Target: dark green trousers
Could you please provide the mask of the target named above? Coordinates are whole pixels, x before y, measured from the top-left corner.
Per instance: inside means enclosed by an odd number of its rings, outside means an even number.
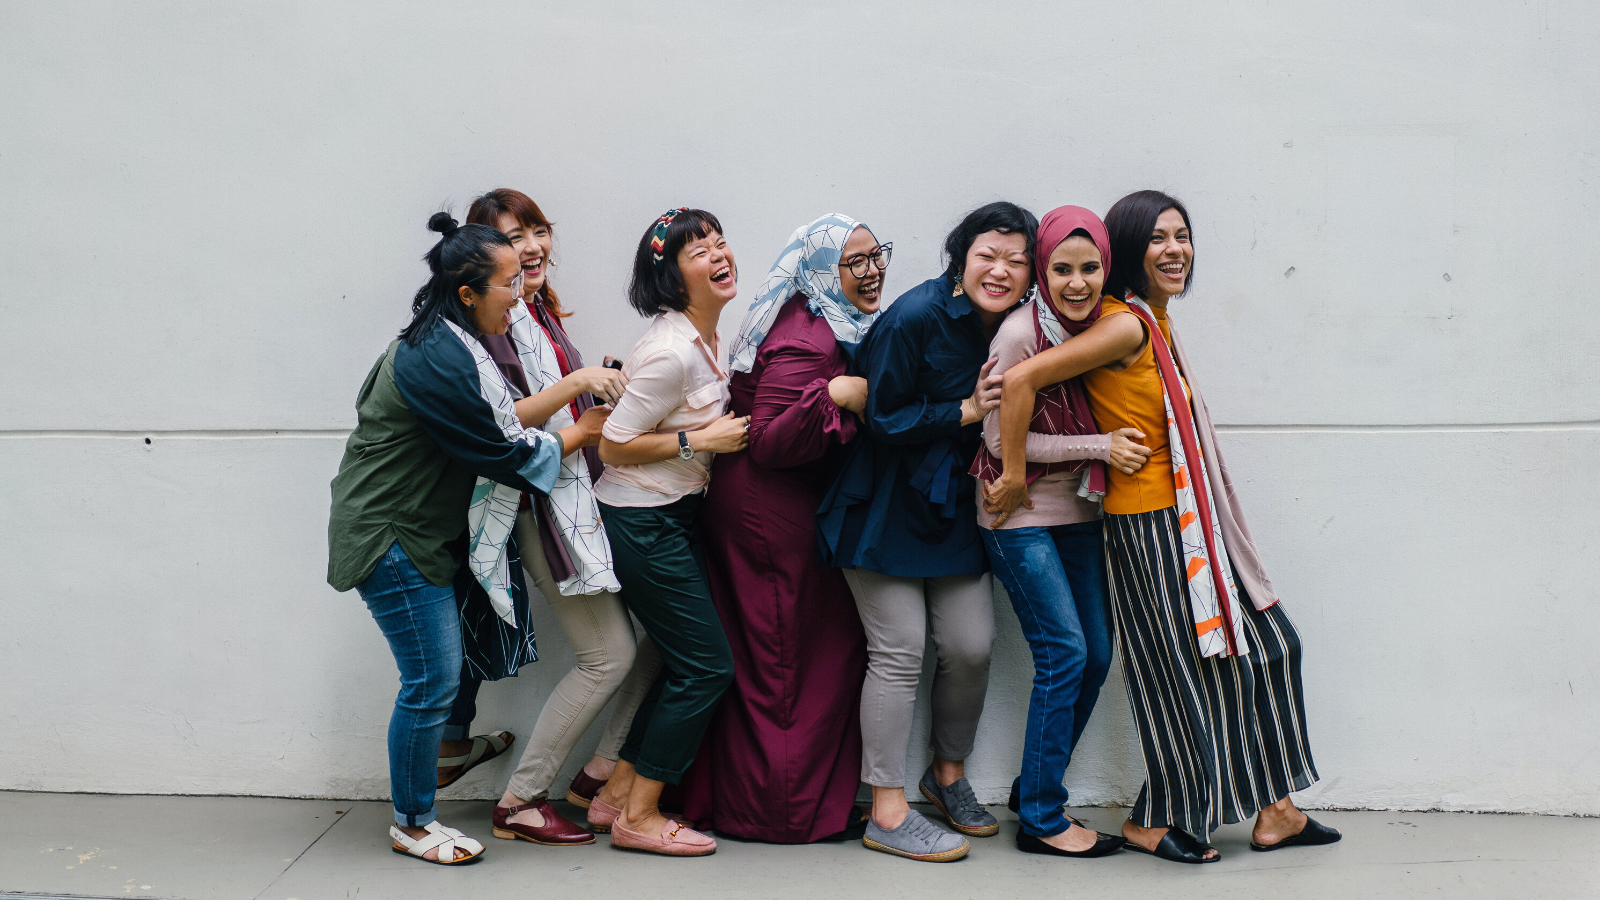
[[[636,713],[620,757],[634,765],[641,776],[676,785],[693,761],[718,701],[735,676],[731,651],[712,600],[695,523],[702,496],[690,495],[665,506],[645,508],[619,507],[600,504],[625,602],[660,651],[664,668]]]

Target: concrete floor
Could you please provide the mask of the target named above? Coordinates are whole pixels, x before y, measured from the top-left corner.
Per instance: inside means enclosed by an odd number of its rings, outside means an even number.
[[[1204,867],[1182,866],[1127,852],[1094,862],[1021,855],[1012,844],[1016,819],[1003,808],[994,811],[1004,822],[1000,836],[977,840],[967,860],[941,865],[907,862],[845,843],[789,847],[721,840],[719,853],[709,859],[671,859],[614,850],[606,838],[582,848],[549,848],[491,839],[488,802],[442,802],[442,819],[485,842],[489,851],[481,862],[457,870],[430,865],[389,853],[387,803],[247,798],[122,796],[0,792],[0,895],[165,898],[169,900],[322,900],[490,897],[635,898],[871,898],[1121,898],[1362,898],[1403,897],[1588,898],[1600,896],[1600,819],[1434,813],[1322,812],[1315,817],[1344,831],[1345,840],[1334,846],[1259,854],[1248,851],[1249,826],[1228,826],[1213,838],[1225,859]],[[1074,812],[1103,831],[1115,832],[1125,812],[1117,809],[1083,809]]]

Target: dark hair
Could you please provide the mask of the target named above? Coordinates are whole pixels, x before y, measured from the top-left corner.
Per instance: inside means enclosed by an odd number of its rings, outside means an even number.
[[[956,283],[962,277],[967,253],[978,236],[989,231],[995,231],[1006,234],[1019,233],[1024,235],[1030,260],[1035,250],[1039,222],[1032,213],[1017,204],[1005,201],[995,201],[969,212],[946,237],[942,248],[947,260],[946,276]],[[1029,280],[1031,285],[1034,276],[1033,268],[1029,265]]]
[[[1176,209],[1181,215],[1193,241],[1193,232],[1187,210],[1180,201],[1160,191],[1144,190],[1132,193],[1117,201],[1108,212],[1104,220],[1109,235],[1112,264],[1104,291],[1120,301],[1129,291],[1143,298],[1149,285],[1144,263],[1151,236],[1160,215],[1168,209]],[[1193,265],[1191,261],[1185,294],[1193,282]]]
[[[428,229],[443,236],[424,257],[431,272],[429,280],[417,291],[412,304],[413,320],[401,333],[400,337],[415,347],[443,317],[472,334],[479,333],[460,297],[459,288],[467,286],[480,293],[485,291],[496,267],[494,248],[501,246],[511,248],[511,242],[504,234],[491,227],[479,224],[460,226],[448,212],[440,211],[428,219]]]
[[[510,188],[500,188],[488,192],[471,201],[467,215],[467,222],[497,228],[500,215],[510,215],[525,228],[542,227],[548,230],[553,237],[554,227],[536,203],[524,193]],[[572,314],[563,308],[549,280],[548,271],[550,265],[548,257],[545,262],[546,280],[535,296],[553,316],[567,317]]]
[[[657,219],[645,231],[637,247],[627,294],[630,305],[643,316],[654,316],[668,310],[682,312],[688,306],[688,298],[676,257],[684,245],[713,233],[723,233],[717,216],[703,210],[690,208],[673,218],[666,230],[661,263],[655,263],[652,239]]]

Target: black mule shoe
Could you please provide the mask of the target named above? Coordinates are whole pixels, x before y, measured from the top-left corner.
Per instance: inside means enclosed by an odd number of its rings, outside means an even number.
[[[1127,841],[1126,848],[1148,854],[1170,861],[1191,864],[1202,864],[1218,862],[1221,858],[1220,854],[1211,858],[1206,858],[1205,854],[1207,850],[1212,849],[1209,845],[1201,842],[1188,833],[1176,828],[1169,827],[1154,850],[1149,850],[1135,842]]]
[[[1252,841],[1250,846],[1253,851],[1267,852],[1293,846],[1314,846],[1330,844],[1341,840],[1342,835],[1338,830],[1324,826],[1307,816],[1306,823],[1301,832],[1270,845],[1262,845]]]
[[[1067,851],[1051,845],[1039,838],[1028,834],[1019,829],[1016,836],[1016,845],[1019,850],[1026,853],[1077,858],[1096,858],[1108,855],[1120,849],[1127,843],[1124,838],[1096,832],[1096,842],[1091,848],[1081,851]]]

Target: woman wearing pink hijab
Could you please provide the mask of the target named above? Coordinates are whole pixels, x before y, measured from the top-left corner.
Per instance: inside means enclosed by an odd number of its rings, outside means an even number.
[[[1069,795],[1062,782],[1071,754],[1087,723],[1113,656],[1099,499],[1105,494],[1107,463],[1127,473],[1141,468],[1150,451],[1137,441],[1145,436],[1134,427],[1099,434],[1080,378],[1075,377],[1038,390],[1026,439],[1026,476],[1029,498],[1008,513],[991,514],[979,497],[978,520],[993,571],[1005,587],[1034,656],[1035,676],[1028,714],[1022,772],[1013,787],[1011,808],[1019,813],[1018,848],[1026,852],[1081,857],[1103,856],[1122,847],[1124,839],[1093,832],[1063,814]],[[997,374],[1090,328],[1100,316],[1102,292],[1111,258],[1106,228],[1097,216],[1082,207],[1066,206],[1052,211],[1041,220],[1034,257],[1040,296],[1013,309],[990,344]],[[986,496],[1003,471],[998,408],[985,416],[983,445],[972,468]]]

